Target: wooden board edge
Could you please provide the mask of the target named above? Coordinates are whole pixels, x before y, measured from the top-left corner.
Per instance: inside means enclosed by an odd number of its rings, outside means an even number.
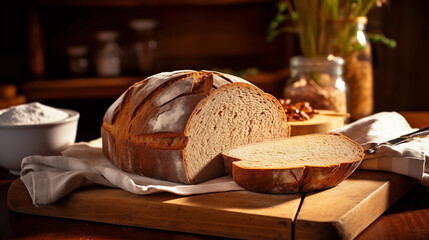
[[[147,204],[151,204],[150,208],[147,207],[135,209],[123,208],[120,214],[105,210],[109,207],[102,204],[94,206],[82,201],[86,191],[78,191],[64,198],[53,204],[47,206],[39,207],[34,206],[26,188],[24,184],[18,179],[12,183],[9,189],[7,201],[8,208],[12,211],[27,214],[61,218],[105,223],[148,228],[191,233],[223,237],[253,239],[291,239],[292,219],[276,218],[256,215],[242,214],[234,212],[222,211],[217,211],[189,206],[183,206],[175,204],[156,203],[143,200],[151,197],[149,196],[140,196],[123,191],[119,189],[109,189],[109,191],[116,191],[121,194],[130,195],[130,201],[134,201],[132,205],[136,206],[137,202],[142,205]],[[141,214],[140,217],[132,217],[137,214]],[[84,209],[87,211],[78,211]]]
[[[350,239],[354,239],[358,235],[379,217],[391,206],[404,195],[415,186],[417,185],[418,181],[409,177],[397,174],[391,173],[396,176],[389,182],[383,185],[384,186],[374,193],[372,199],[375,199],[381,197],[386,197],[386,204],[374,205],[369,201],[369,198],[365,201],[361,203],[362,205],[361,209],[369,209],[368,212],[373,213],[367,217],[368,221],[364,222],[360,222],[363,224],[349,224],[350,228],[347,229],[341,228],[345,225],[341,225],[337,228],[343,230],[342,235]],[[351,217],[346,215],[345,220],[346,221],[352,222]]]
[[[382,172],[381,174],[387,174],[392,176],[389,181],[384,183],[375,191],[365,199],[358,204],[359,206],[352,209],[350,212],[334,221],[311,221],[299,219],[299,212],[298,212],[294,222],[294,239],[353,239],[380,216],[395,202],[412,188],[417,185],[418,181],[409,177],[393,173]],[[367,213],[364,218],[360,218],[358,222],[356,222],[356,215],[364,209]],[[310,227],[313,231],[307,231]],[[379,201],[370,201],[375,199]]]

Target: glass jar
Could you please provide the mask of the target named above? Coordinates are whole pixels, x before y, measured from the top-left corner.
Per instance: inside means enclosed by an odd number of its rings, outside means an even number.
[[[373,93],[373,77],[372,58],[371,47],[366,36],[365,29],[367,22],[367,17],[359,17],[354,19],[333,20],[328,22],[326,26],[325,50],[324,54],[332,54],[343,57],[345,61],[343,76],[349,88],[350,99],[349,100],[349,111],[351,120],[356,120],[369,115],[373,113],[374,98]]]
[[[327,57],[310,57],[296,56],[290,59],[290,65],[291,75],[284,89],[284,97],[291,100],[292,103],[301,102],[309,102],[314,109],[332,110],[338,112],[345,113],[347,112],[348,98],[348,89],[342,75],[343,71],[344,59],[340,57],[334,57],[332,54]]]
[[[351,40],[356,47],[355,51],[353,51],[345,57],[346,62],[344,68],[344,77],[350,89],[350,106],[349,111],[351,116],[351,120],[356,120],[372,114],[374,109],[373,82],[372,54],[370,45],[366,37],[365,28],[367,21],[366,17],[363,17],[356,19],[356,33]]]
[[[110,77],[119,76],[121,72],[121,60],[122,50],[116,41],[119,34],[115,31],[101,31],[96,34],[96,38],[99,42],[99,46],[96,53],[95,60],[95,66],[97,75],[105,77]]]
[[[152,19],[137,19],[130,21],[129,25],[132,30],[134,30],[134,35],[133,50],[134,48],[136,62],[138,67],[141,72],[151,72],[153,69],[155,55],[155,51],[157,47],[157,42],[154,38],[154,30],[157,26],[157,22]]]
[[[66,49],[66,50],[68,57],[68,65],[69,71],[72,76],[83,76],[87,74],[89,62],[87,58],[88,48],[87,46],[77,45],[79,46],[71,46]]]

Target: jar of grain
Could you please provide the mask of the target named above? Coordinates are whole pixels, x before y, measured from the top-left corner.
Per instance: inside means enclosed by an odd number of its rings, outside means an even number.
[[[363,16],[351,19],[331,20],[327,21],[326,28],[326,37],[324,40],[324,45],[322,54],[331,54],[343,57],[345,60],[343,76],[349,88],[349,112],[351,116],[351,120],[357,120],[373,113],[373,107],[374,103],[373,96],[373,72],[371,47],[366,35],[365,29],[367,22],[367,18]]]
[[[290,59],[290,65],[291,75],[284,89],[284,98],[291,99],[292,103],[297,102],[309,102],[312,107],[316,109],[323,109],[337,111],[335,112],[347,113],[348,99],[348,89],[343,77],[343,71],[344,59],[330,55],[326,57],[312,57],[296,56]]]

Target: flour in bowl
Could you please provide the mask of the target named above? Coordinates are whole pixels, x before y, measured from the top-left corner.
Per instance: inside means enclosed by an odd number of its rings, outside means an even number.
[[[42,104],[38,102],[31,102],[33,103],[24,104],[16,106],[11,107],[7,109],[0,111],[0,125],[19,125],[34,124],[47,123],[56,121],[64,119],[68,117],[68,113],[64,111],[48,106]]]

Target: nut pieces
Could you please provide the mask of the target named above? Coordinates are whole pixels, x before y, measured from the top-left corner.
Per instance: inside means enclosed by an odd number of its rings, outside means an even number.
[[[313,109],[310,105],[309,102],[303,102],[291,103],[291,99],[279,99],[280,104],[282,105],[285,111],[287,118],[288,121],[302,121],[311,119],[316,114],[318,114],[317,110]]]

